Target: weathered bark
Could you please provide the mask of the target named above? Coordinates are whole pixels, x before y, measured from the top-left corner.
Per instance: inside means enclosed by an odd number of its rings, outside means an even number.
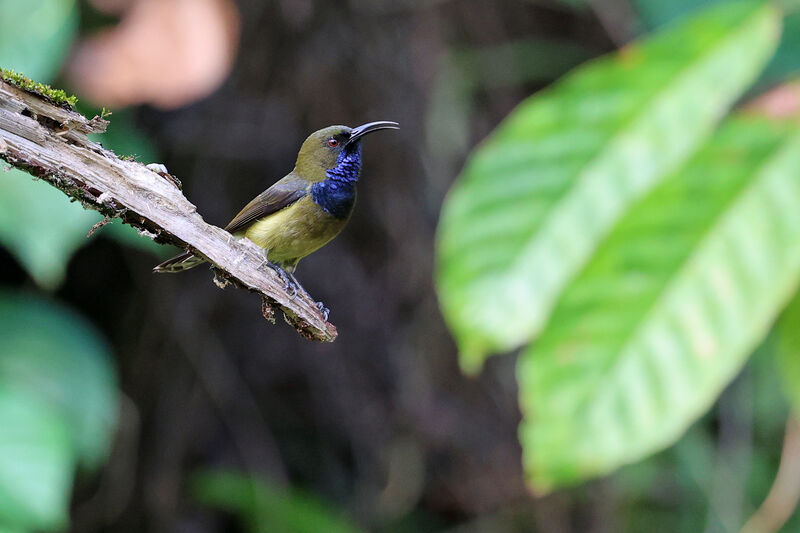
[[[313,340],[333,341],[337,334],[336,329],[317,308],[313,299],[301,289],[294,298],[283,289],[284,283],[266,263],[261,249],[247,239],[236,239],[222,229],[206,223],[179,189],[177,180],[168,175],[155,172],[141,163],[122,159],[99,144],[89,140],[87,134],[104,132],[108,122],[99,116],[90,120],[78,113],[55,105],[38,95],[27,92],[0,80],[0,158],[17,168],[23,169],[55,186],[71,198],[79,200],[85,208],[97,210],[109,218],[117,217],[139,229],[141,234],[163,244],[173,244],[200,254],[214,264],[215,282],[221,286],[232,284],[262,295],[262,310],[265,318],[273,321],[274,307],[280,307],[287,321],[303,336]]]

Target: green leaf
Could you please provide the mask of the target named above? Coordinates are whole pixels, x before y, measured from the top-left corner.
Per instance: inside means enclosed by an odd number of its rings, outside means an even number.
[[[108,347],[94,328],[78,315],[53,303],[29,296],[18,296],[0,292],[0,387],[10,391],[34,394],[69,425],[78,457],[89,467],[97,466],[106,456],[115,424],[117,409],[115,381]]]
[[[800,413],[800,293],[797,293],[782,315],[777,328],[778,335],[777,354],[785,392],[789,399],[795,413]]]
[[[518,372],[523,421],[520,431],[525,467],[535,489],[545,491],[610,471],[623,464],[633,462],[674,442],[697,417],[707,410],[769,329],[775,316],[796,288],[800,273],[800,130],[794,125],[779,125],[755,118],[732,119],[683,169],[667,179],[629,210],[578,277],[567,287],[539,341],[520,357]]]
[[[0,2],[0,66],[21,72],[39,82],[49,82],[53,80],[61,65],[77,32],[79,19],[75,0],[24,0]]]
[[[73,449],[67,421],[59,417],[57,413],[50,410],[31,394],[21,394],[0,384],[0,469],[0,525],[12,528],[41,530],[61,528],[66,524],[73,467]]]
[[[79,248],[89,242],[86,235],[91,226],[102,218],[97,212],[84,210],[78,203],[70,203],[63,193],[46,183],[34,181],[29,174],[12,168],[6,172],[0,171],[0,244],[6,247],[23,265],[40,287],[50,289],[58,287],[63,280],[70,257]]]
[[[540,330],[561,290],[583,265],[626,207],[678,166],[705,139],[731,104],[755,78],[775,49],[780,26],[779,14],[772,7],[746,2],[713,9],[648,40],[627,47],[617,54],[588,64],[550,89],[524,102],[472,156],[444,204],[438,235],[437,286],[444,314],[459,344],[463,368],[475,371],[488,353],[512,349],[531,339]]]
[[[191,490],[194,498],[204,505],[218,508],[237,515],[248,525],[248,529],[254,533],[317,533],[323,531],[327,533],[359,533],[359,529],[346,520],[334,509],[320,501],[295,489],[283,489],[243,475],[225,471],[203,471],[195,474],[192,479]]]

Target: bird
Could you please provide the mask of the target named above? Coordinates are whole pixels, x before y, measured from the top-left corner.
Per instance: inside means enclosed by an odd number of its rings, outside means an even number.
[[[247,204],[224,229],[236,237],[245,237],[264,249],[266,262],[284,281],[284,289],[294,297],[301,286],[294,275],[298,262],[335,238],[347,224],[356,202],[356,186],[362,169],[362,139],[366,134],[387,129],[399,129],[399,124],[391,121],[376,121],[353,128],[341,125],[328,126],[313,133],[302,143],[293,170]],[[154,267],[156,273],[173,273],[182,272],[206,262],[205,258],[186,251]],[[320,311],[328,311],[319,302]]]

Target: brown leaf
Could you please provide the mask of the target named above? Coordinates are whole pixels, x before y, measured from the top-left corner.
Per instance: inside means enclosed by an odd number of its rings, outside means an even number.
[[[207,96],[219,86],[230,71],[238,45],[239,29],[239,13],[232,0],[136,0],[129,6],[118,26],[100,32],[81,43],[68,67],[68,75],[72,84],[83,97],[97,105],[115,108],[142,103],[149,103],[164,109],[176,108]]]
[[[783,84],[758,97],[746,106],[747,111],[754,112],[765,115],[768,117],[780,119],[794,117],[800,118],[800,80]]]

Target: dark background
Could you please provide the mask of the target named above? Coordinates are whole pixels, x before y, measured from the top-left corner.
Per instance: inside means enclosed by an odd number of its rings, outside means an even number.
[[[720,429],[743,422],[764,443],[763,463],[775,467],[786,406],[767,397],[765,410],[775,413],[754,430],[752,418],[731,406],[760,390],[761,375],[773,370],[747,370],[682,445],[616,477],[537,499],[525,488],[517,432],[519,413],[513,354],[490,359],[480,376],[468,378],[459,371],[455,346],[441,317],[432,280],[436,224],[441,202],[468,154],[518,103],[582,61],[609,51],[644,29],[627,1],[575,6],[559,1],[487,0],[338,2],[238,0],[241,30],[232,71],[212,95],[171,110],[137,105],[110,117],[113,130],[117,116],[153,145],[157,159],[184,183],[184,191],[207,222],[222,226],[250,199],[291,170],[301,141],[312,131],[333,124],[355,125],[374,120],[395,120],[403,129],[371,136],[364,142],[364,167],[355,214],[339,238],[300,263],[297,276],[313,297],[325,301],[340,335],[332,345],[306,341],[280,320],[274,326],[263,321],[257,296],[239,290],[218,290],[205,266],[177,276],[151,274],[160,257],[109,239],[95,239],[72,256],[66,280],[54,295],[85,315],[103,331],[113,349],[122,398],[119,426],[109,461],[99,473],[81,473],[73,497],[72,532],[190,532],[245,531],[235,514],[210,509],[191,496],[190,479],[197,468],[216,467],[247,473],[277,485],[297,487],[331,505],[367,531],[559,532],[694,531],[715,508],[710,488],[699,481],[727,464],[726,447],[714,452]],[[8,252],[0,249],[0,274],[6,286],[31,289],[34,284]],[[81,35],[115,24],[117,18],[80,3]]]
[[[540,38],[570,36],[597,54],[612,46],[591,13],[573,14],[560,5],[542,6],[517,1],[419,2],[315,2],[307,19],[292,21],[293,2],[238,2],[243,22],[240,52],[230,78],[210,98],[173,112],[139,109],[136,121],[157,146],[161,161],[183,181],[185,193],[208,222],[223,226],[247,201],[292,169],[299,145],[308,133],[331,124],[357,125],[371,120],[396,120],[403,129],[371,136],[365,143],[365,159],[356,211],[341,237],[300,263],[298,277],[313,296],[325,302],[340,333],[333,344],[315,344],[301,338],[286,324],[268,325],[260,315],[258,299],[246,292],[216,289],[205,267],[177,276],[153,276],[153,257],[104,243],[81,250],[70,264],[69,281],[59,295],[99,323],[117,350],[122,392],[129,397],[121,424],[130,431],[119,438],[99,494],[84,505],[77,496],[75,531],[96,530],[96,507],[118,510],[110,525],[114,531],[172,530],[215,531],[184,499],[183,479],[193,467],[211,464],[245,469],[319,493],[348,510],[365,526],[382,526],[418,508],[423,520],[446,525],[526,499],[515,427],[519,420],[512,357],[497,358],[478,379],[465,378],[458,369],[455,348],[439,312],[432,282],[434,237],[439,205],[464,156],[453,156],[452,140],[435,137],[426,126],[427,106],[442,55],[451,49],[497,45],[532,34]],[[539,83],[480,89],[462,136],[474,145]],[[85,496],[98,488],[87,482]]]

